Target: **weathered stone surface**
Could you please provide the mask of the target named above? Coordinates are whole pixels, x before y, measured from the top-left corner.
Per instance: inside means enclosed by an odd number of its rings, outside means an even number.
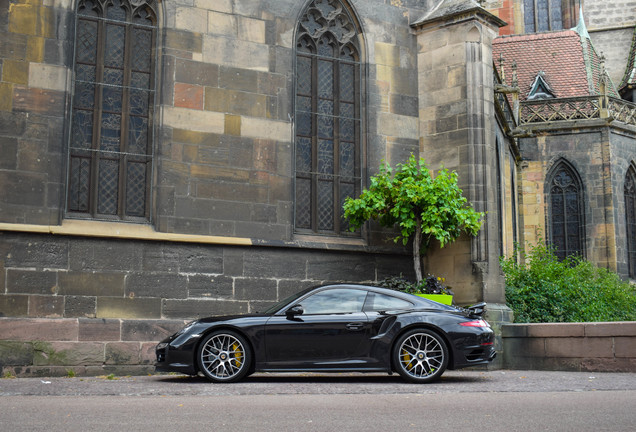
[[[234,282],[235,288],[235,298],[241,300],[264,300],[275,301],[277,297],[277,281],[272,279],[252,278],[236,278]]]
[[[234,283],[232,278],[220,275],[192,275],[188,277],[188,298],[195,298],[200,297],[205,298],[232,298],[234,291]],[[173,296],[169,298],[175,298]]]
[[[216,300],[196,300],[192,299],[184,300],[177,300],[165,299],[163,303],[162,313],[164,318],[182,318],[195,319],[215,315],[247,313],[248,309],[248,302]]]
[[[19,317],[21,316],[26,317],[28,314],[28,301],[29,297],[26,295],[0,295],[0,317]]]
[[[184,275],[163,273],[153,273],[146,272],[142,273],[131,273],[126,276],[126,286],[125,295],[128,297],[148,297],[171,298],[186,298],[188,294],[188,277]]]
[[[28,341],[78,341],[78,323],[76,319],[46,319],[10,318],[0,318],[0,338],[5,340]]]
[[[104,297],[97,297],[96,318],[161,318],[161,299],[157,298],[126,298]]]
[[[96,342],[39,342],[34,344],[34,357],[33,362],[34,366],[58,365],[67,366],[76,366],[99,365],[103,364],[105,359],[104,354],[104,344]]]
[[[81,296],[124,296],[124,292],[125,273],[106,273],[71,271],[70,272],[61,272],[58,277],[59,285],[59,293],[64,295]]]
[[[65,296],[65,305],[64,316],[68,318],[95,318],[96,314],[96,297],[72,296]]]
[[[54,318],[60,318],[64,316],[65,304],[65,298],[62,296],[32,295],[29,298],[29,316],[33,317]]]
[[[57,272],[30,270],[18,270],[8,269],[6,273],[7,280],[6,287],[8,293],[37,294],[49,295],[58,293],[59,289],[57,285]]]
[[[20,366],[33,364],[34,349],[32,344],[27,342],[0,340],[0,367],[16,365],[20,365]]]
[[[123,320],[121,324],[122,328],[121,341],[137,341],[141,342],[148,341],[159,341],[167,337],[181,329],[185,325],[186,321],[182,320]]]
[[[136,342],[110,342],[105,344],[105,364],[110,365],[124,365],[139,364],[140,360],[140,344]]]
[[[121,340],[121,321],[118,319],[78,319],[79,326],[78,335],[78,341],[117,341]]]

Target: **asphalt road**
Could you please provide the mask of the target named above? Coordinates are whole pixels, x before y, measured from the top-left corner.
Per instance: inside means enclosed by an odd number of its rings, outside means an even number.
[[[211,384],[203,379],[169,375],[139,377],[49,378],[0,379],[0,431],[194,431],[205,430],[250,431],[360,431],[409,430],[562,431],[636,431],[636,374],[511,371],[476,372],[470,371],[448,371],[437,384],[417,385],[404,383],[396,376],[352,374],[323,375],[309,374],[270,375],[259,373],[238,384]]]

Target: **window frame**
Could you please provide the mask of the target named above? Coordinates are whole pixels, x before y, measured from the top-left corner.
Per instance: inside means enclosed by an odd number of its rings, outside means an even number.
[[[584,198],[585,194],[584,189],[584,185],[578,172],[571,164],[564,159],[561,159],[554,164],[547,177],[545,188],[546,202],[548,209],[547,215],[548,237],[548,244],[555,249],[555,254],[562,260],[569,256],[576,255],[586,258],[585,225]],[[576,237],[579,244],[579,249],[574,249],[568,240],[568,219],[567,202],[566,189],[572,186],[575,189],[577,197],[576,205],[577,209],[575,220],[578,227]],[[562,248],[555,244],[555,221],[554,196],[553,189],[556,187],[561,189],[563,216],[562,220],[558,221],[563,225],[562,231],[564,242],[564,247]],[[565,171],[570,176],[571,180],[570,184],[561,183],[557,185],[559,174]],[[570,219],[570,223],[574,222]]]
[[[294,181],[294,233],[301,235],[317,235],[360,238],[361,230],[351,233],[343,216],[344,196],[358,197],[362,189],[364,138],[363,128],[365,65],[363,61],[363,33],[353,10],[347,3],[341,0],[328,0],[332,4],[338,4],[341,8],[338,16],[346,20],[339,31],[347,26],[354,29],[353,36],[345,34],[346,40],[339,40],[336,34],[323,28],[312,34],[302,25],[308,21],[309,14],[319,12],[315,0],[312,0],[304,7],[296,26],[294,57],[294,142],[293,150]],[[331,182],[331,199],[330,221],[322,224],[319,186],[325,182]],[[319,68],[323,63],[331,63],[331,98],[320,95]],[[344,67],[352,67],[353,100],[345,99],[341,91],[340,81]],[[331,158],[332,172],[321,172],[320,141],[327,142],[332,141]],[[353,146],[353,175],[341,172],[342,144]],[[324,36],[330,36],[336,47],[336,53],[332,56],[320,54],[318,46]],[[299,64],[301,60],[309,63],[310,93],[302,92],[306,85],[300,85],[302,69]],[[332,136],[323,136],[319,124],[321,119],[331,118]],[[353,127],[352,138],[346,138],[340,132],[340,122],[352,121]],[[355,51],[353,58],[344,58],[340,52],[348,47],[353,47]],[[333,105],[331,114],[321,111],[319,104],[324,101]],[[301,161],[303,154],[299,148],[304,145],[304,156],[307,156],[307,141],[310,147],[311,162]],[[353,105],[353,116],[344,115],[341,105]],[[310,101],[310,110],[302,109],[308,104],[302,99]],[[306,126],[306,118],[310,119],[310,131]],[[311,46],[309,51],[300,48],[302,44],[307,47]],[[309,202],[300,204],[299,197]],[[299,168],[309,165],[309,170]],[[346,193],[345,186],[353,192]]]
[[[148,223],[151,218],[151,199],[154,170],[155,109],[158,94],[157,87],[160,27],[157,0],[144,1],[137,4],[129,0],[118,0],[119,5],[125,10],[125,17],[108,17],[108,7],[118,7],[110,0],[80,0],[75,9],[75,32],[72,64],[71,107],[69,111],[69,123],[66,186],[65,217],[79,219]],[[95,36],[94,64],[79,59],[78,38],[81,21],[94,22],[97,29]],[[104,202],[100,200],[101,187],[106,181],[100,178],[100,170],[105,160],[117,165],[116,169],[111,168],[117,184],[111,188],[116,194],[112,212],[104,212]],[[123,26],[123,49],[121,64],[115,66],[107,64],[107,28]],[[102,141],[103,119],[105,113],[119,118],[117,143],[118,149],[114,151],[105,148]],[[147,69],[135,69],[138,58],[134,57],[136,32],[149,32],[150,52],[147,59]],[[83,83],[87,88],[94,87],[92,110],[82,106],[79,100]],[[118,109],[109,111],[105,106],[105,93],[108,89],[121,95]],[[134,149],[132,134],[136,131],[145,135],[145,150]],[[120,84],[109,82],[105,76],[105,69],[119,70],[122,76]],[[92,80],[80,79],[78,69],[83,65],[95,68]],[[74,141],[76,128],[91,129],[80,131],[87,138],[83,147]],[[142,186],[131,192],[134,181],[130,178],[132,171],[143,178]],[[90,128],[77,121],[80,111],[91,117]],[[138,76],[147,75],[146,86],[136,86],[134,73]],[[89,7],[89,3],[93,3],[94,14],[81,14],[81,7]],[[150,24],[143,23],[135,17],[140,13],[147,13]],[[144,195],[134,203],[129,202],[129,195],[133,192]],[[138,130],[132,127],[133,118],[141,119],[142,128]],[[133,164],[142,165],[141,169],[135,169]],[[76,163],[84,164],[75,171]],[[132,203],[138,210],[128,208]],[[82,171],[89,174],[82,177]],[[138,105],[133,101],[136,96]]]
[[[636,279],[636,168],[631,164],[626,173],[623,190],[624,194],[625,213],[626,249],[626,258],[628,270],[628,276],[632,279]]]

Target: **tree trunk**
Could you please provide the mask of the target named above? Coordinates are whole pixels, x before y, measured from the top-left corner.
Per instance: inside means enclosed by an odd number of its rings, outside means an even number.
[[[421,222],[418,218],[416,221],[415,237],[413,243],[413,258],[414,268],[416,279],[417,284],[420,284],[423,278],[422,277],[421,260],[420,255],[422,236]]]

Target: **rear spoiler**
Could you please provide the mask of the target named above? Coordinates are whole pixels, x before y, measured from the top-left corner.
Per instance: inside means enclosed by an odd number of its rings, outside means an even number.
[[[485,302],[482,302],[463,308],[469,317],[481,317],[484,312],[486,307],[486,303]]]

